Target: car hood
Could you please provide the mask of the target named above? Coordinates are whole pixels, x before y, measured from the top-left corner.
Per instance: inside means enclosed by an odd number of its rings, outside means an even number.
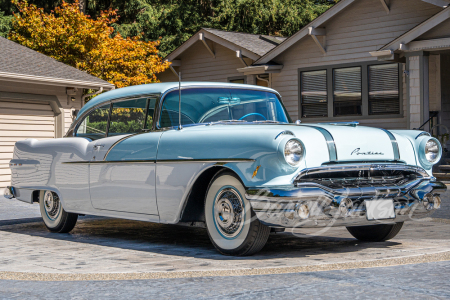
[[[310,124],[304,124],[303,126],[313,128],[319,131],[326,139],[330,154],[330,161],[380,161],[390,161],[399,160],[400,156],[397,139],[392,133],[386,130],[377,128],[367,127],[352,125],[332,125]]]

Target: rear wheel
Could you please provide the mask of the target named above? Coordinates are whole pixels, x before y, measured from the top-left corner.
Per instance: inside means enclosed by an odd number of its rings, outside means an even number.
[[[385,224],[365,226],[347,227],[347,229],[351,235],[358,239],[358,240],[372,242],[379,242],[389,240],[395,237],[400,231],[403,225],[403,222],[393,224]]]
[[[263,248],[267,241],[270,233],[270,228],[262,224],[257,218],[251,207],[249,202],[245,197],[245,189],[238,177],[230,172],[219,172],[213,179],[209,187],[205,201],[205,215],[208,234],[213,244],[219,252],[226,255],[247,256],[252,255],[258,252]]]
[[[64,210],[58,195],[51,191],[41,191],[39,200],[41,216],[42,216],[44,223],[48,230],[52,232],[63,233],[67,233],[71,231],[75,226],[77,221],[78,215],[73,213],[69,213]]]

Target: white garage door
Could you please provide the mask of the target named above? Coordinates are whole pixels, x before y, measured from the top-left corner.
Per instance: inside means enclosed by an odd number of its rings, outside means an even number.
[[[34,102],[21,102],[0,100],[0,193],[3,193],[3,189],[10,184],[10,176],[9,161],[12,159],[14,146],[15,142],[29,138],[42,139],[54,138],[55,134],[54,114],[49,104],[42,104]]]

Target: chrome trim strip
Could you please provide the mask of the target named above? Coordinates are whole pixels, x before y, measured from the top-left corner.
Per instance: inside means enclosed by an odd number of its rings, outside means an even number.
[[[154,160],[138,160],[120,161],[107,161],[101,160],[103,161],[78,161],[66,162],[62,162],[62,164],[102,164],[113,163],[118,164],[118,163],[122,164],[137,163],[156,163],[156,161]]]
[[[329,131],[321,127],[310,125],[302,124],[298,126],[304,126],[308,127],[313,128],[321,132],[326,140],[329,154],[330,161],[336,161],[338,160],[337,153],[336,145],[333,137]]]
[[[286,130],[283,131],[276,135],[275,140],[280,136],[283,135],[291,135],[295,137],[295,134],[290,131]]]
[[[235,158],[237,159],[181,159],[161,160],[157,160],[157,163],[192,163],[190,162],[196,163],[200,162],[201,163],[229,163],[250,162],[255,162],[255,160],[253,159]]]
[[[343,126],[350,126],[355,127],[359,125],[359,122],[355,121],[350,121],[352,122],[326,122],[316,123],[319,125],[326,125]]]
[[[251,162],[255,162],[254,159],[235,158],[237,159],[183,159],[161,160],[139,160],[117,161],[104,161],[106,160],[98,161],[80,161],[62,162],[62,164],[107,164],[109,163],[114,164],[121,163],[125,164],[132,163],[228,163]]]
[[[427,132],[422,132],[414,138],[417,140],[419,137],[423,136],[427,136],[431,137],[431,135]]]
[[[394,154],[394,160],[398,161],[399,159],[400,161],[400,154],[399,150],[398,143],[394,135],[389,131],[385,129],[380,128],[380,130],[384,131],[389,137],[391,141],[392,146]]]

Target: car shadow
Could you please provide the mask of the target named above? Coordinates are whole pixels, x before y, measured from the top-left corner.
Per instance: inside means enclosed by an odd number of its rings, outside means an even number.
[[[218,253],[209,239],[206,229],[126,220],[97,217],[85,217],[80,219],[72,233],[66,234],[51,233],[47,230],[42,222],[34,218],[23,223],[17,220],[15,224],[8,223],[0,224],[0,231],[8,232],[50,239],[61,240],[85,244],[90,244],[151,253],[197,258],[219,260],[260,260],[282,258],[296,258],[317,256],[316,260],[323,260],[320,255],[328,253],[343,253],[356,252],[369,248],[382,249],[398,245],[399,243],[390,241],[377,243],[367,243],[351,238],[336,236],[313,236],[306,234],[287,232],[271,234],[265,247],[256,255],[249,257],[241,257],[225,256]]]

